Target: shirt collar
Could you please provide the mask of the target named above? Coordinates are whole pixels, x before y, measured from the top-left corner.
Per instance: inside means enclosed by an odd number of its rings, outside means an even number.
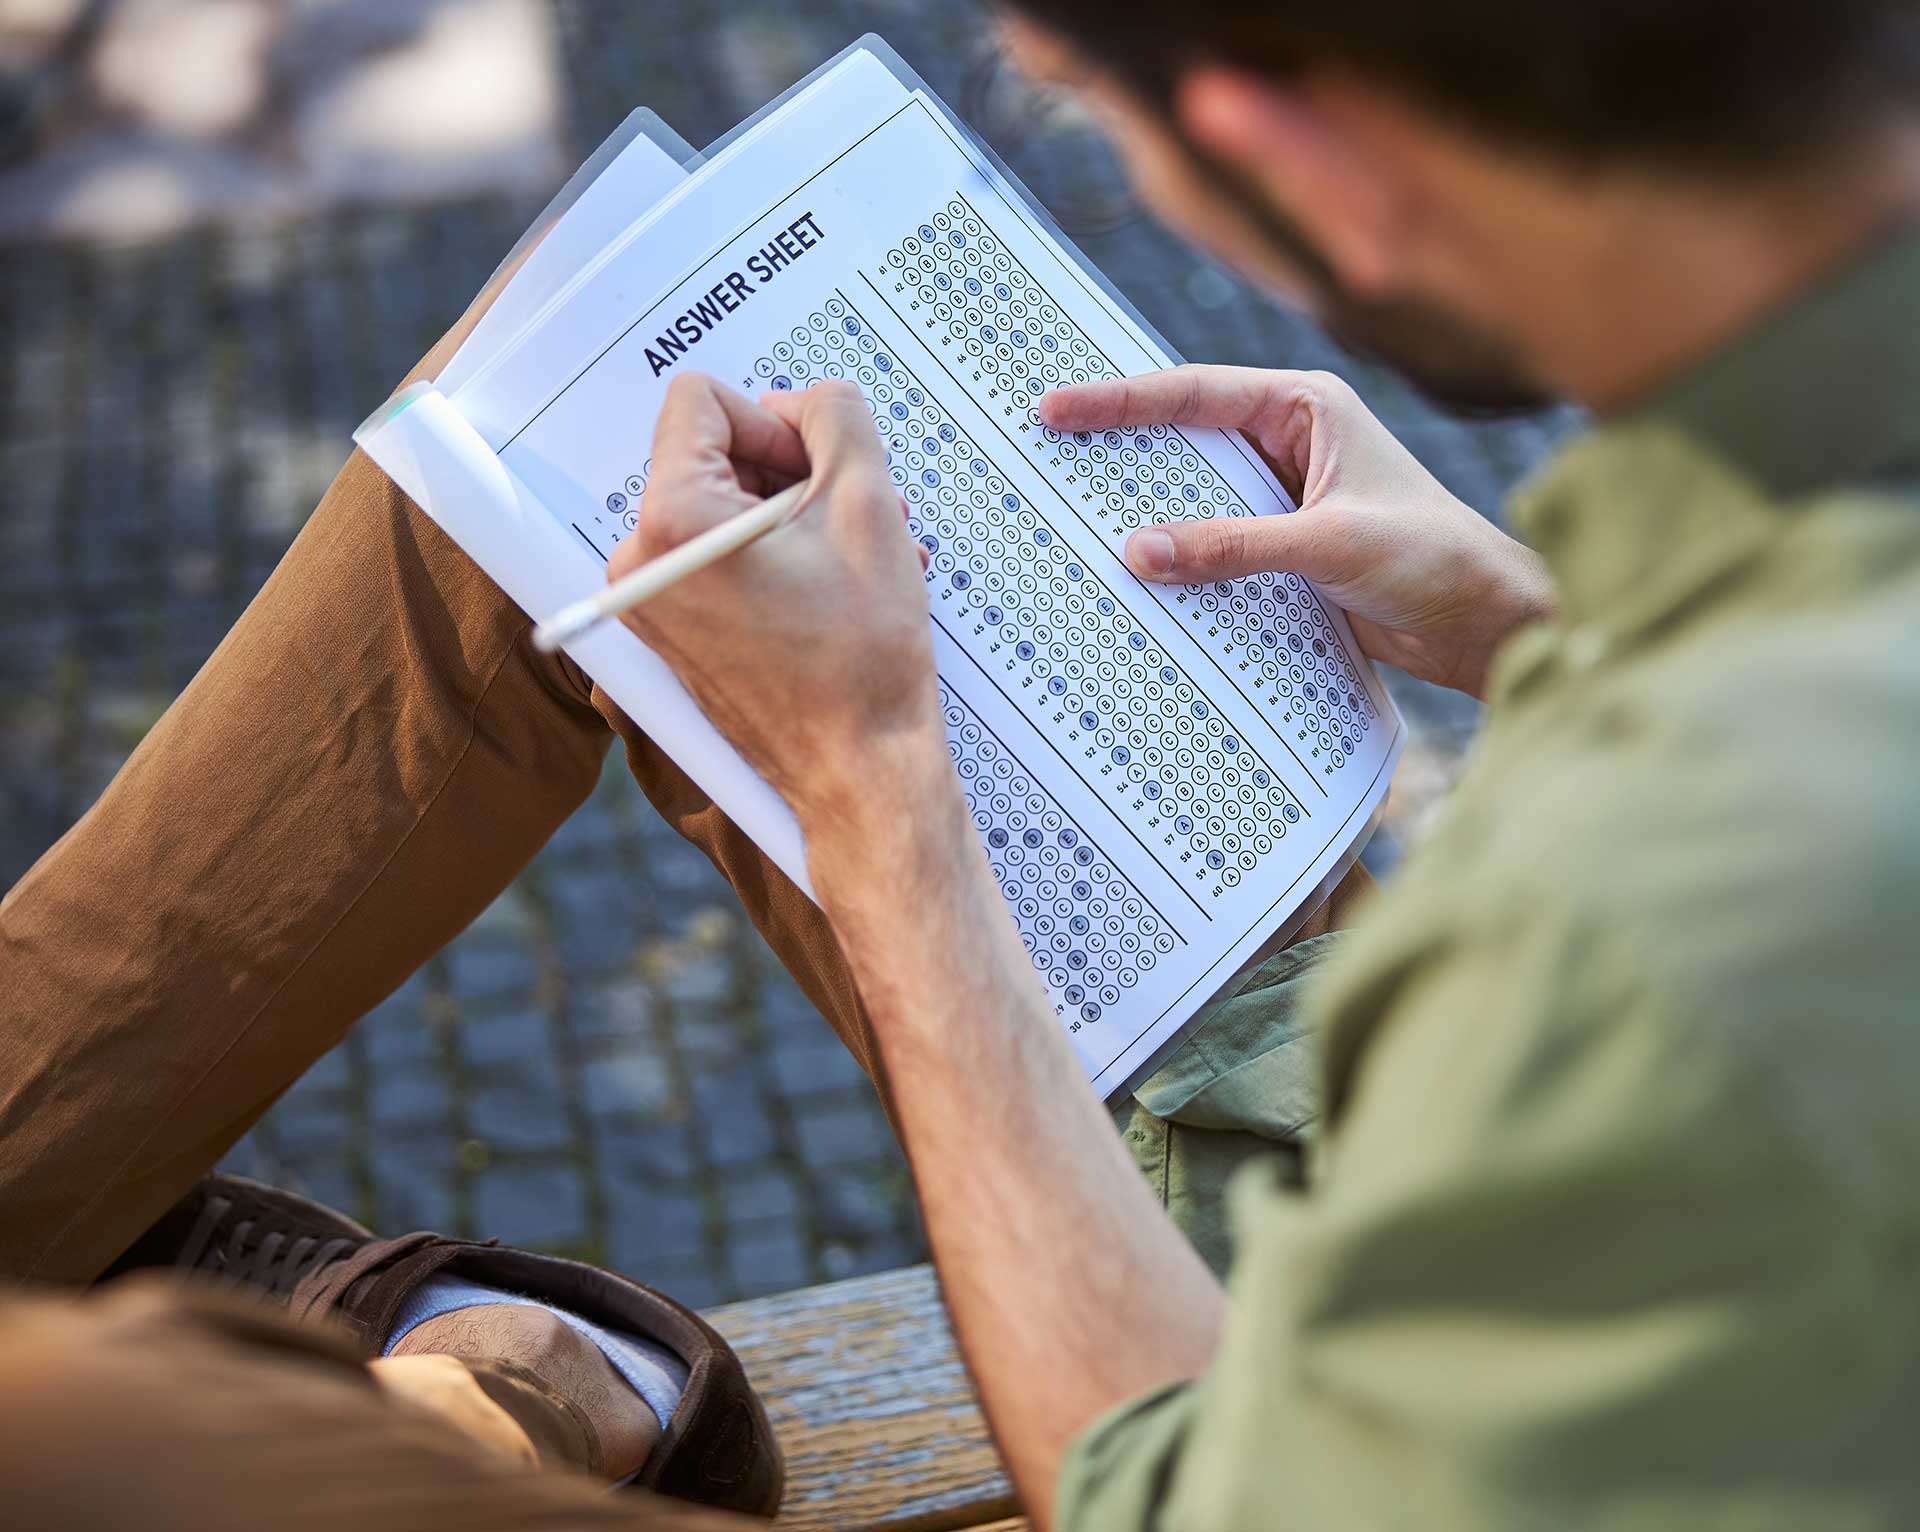
[[[1793,505],[1819,489],[1920,483],[1920,230],[1883,241],[1645,400],[1574,441],[1514,497],[1515,524],[1547,561],[1561,589],[1563,626],[1596,623],[1623,630],[1657,618],[1738,561],[1753,555]]]
[[[1775,499],[1792,499],[1825,487],[1892,481],[1920,474],[1920,230],[1909,227],[1881,240],[1626,414],[1623,423],[1669,425],[1702,444]]]

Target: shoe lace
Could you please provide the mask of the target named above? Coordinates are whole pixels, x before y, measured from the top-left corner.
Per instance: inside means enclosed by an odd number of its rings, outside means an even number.
[[[254,1219],[242,1219],[233,1225],[222,1242],[214,1241],[232,1205],[231,1198],[209,1196],[176,1260],[176,1269],[203,1272],[231,1285],[252,1287],[280,1297],[289,1297],[301,1281],[363,1242],[342,1237],[319,1239],[306,1235],[288,1236],[284,1231],[257,1225]]]

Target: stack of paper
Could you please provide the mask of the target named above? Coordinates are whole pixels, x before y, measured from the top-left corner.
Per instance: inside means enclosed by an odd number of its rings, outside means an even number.
[[[1404,727],[1342,617],[1307,581],[1282,574],[1188,589],[1140,583],[1118,556],[1132,528],[1177,517],[1287,513],[1292,507],[1266,467],[1238,436],[1165,427],[1064,437],[1042,426],[1034,405],[1048,387],[1169,366],[1176,358],[974,137],[881,41],[863,38],[695,162],[656,127],[599,158],[442,378],[370,419],[361,443],[532,616],[546,615],[604,583],[604,560],[641,514],[654,416],[673,376],[697,368],[751,394],[844,377],[860,385],[931,563],[926,580],[953,761],[1009,905],[1090,1078],[1109,1095],[1140,1076],[1202,1004],[1299,918],[1358,854],[1384,796]],[[707,722],[660,660],[611,623],[568,651],[803,888],[805,852],[789,811]]]

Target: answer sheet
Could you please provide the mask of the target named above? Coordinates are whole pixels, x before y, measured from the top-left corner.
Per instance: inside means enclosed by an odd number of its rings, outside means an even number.
[[[465,381],[451,401],[526,492],[561,524],[579,562],[578,595],[635,522],[647,480],[653,419],[672,377],[699,368],[752,395],[838,377],[856,381],[879,422],[915,533],[931,554],[928,588],[950,750],[990,858],[1029,951],[1091,1080],[1107,1095],[1129,1082],[1357,849],[1385,793],[1404,727],[1340,614],[1301,578],[1269,575],[1205,587],[1159,588],[1135,579],[1119,555],[1129,531],[1164,518],[1289,512],[1281,487],[1237,435],[1159,428],[1065,436],[1041,426],[1034,404],[1051,386],[1160,368],[1173,360],[1060,242],[934,97],[860,50],[795,94],[685,179],[549,308],[545,321]],[[630,713],[804,887],[803,848],[785,810],[647,654],[646,683],[615,691]],[[575,653],[596,676],[617,644],[645,653],[623,630]]]

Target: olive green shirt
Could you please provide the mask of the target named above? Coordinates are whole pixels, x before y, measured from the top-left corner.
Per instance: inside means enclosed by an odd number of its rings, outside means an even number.
[[[1562,616],[1516,637],[1499,659],[1488,723],[1441,824],[1327,958],[1241,999],[1319,1035],[1323,1126],[1307,1186],[1258,1161],[1235,1180],[1231,1318],[1209,1373],[1110,1413],[1075,1444],[1057,1502],[1063,1529],[1817,1529],[1920,1528],[1920,239],[1879,246],[1643,407],[1581,439],[1519,496],[1516,521],[1558,577]],[[1229,1113],[1258,1131],[1243,1083]],[[1297,1090],[1274,1111],[1299,1122]]]

